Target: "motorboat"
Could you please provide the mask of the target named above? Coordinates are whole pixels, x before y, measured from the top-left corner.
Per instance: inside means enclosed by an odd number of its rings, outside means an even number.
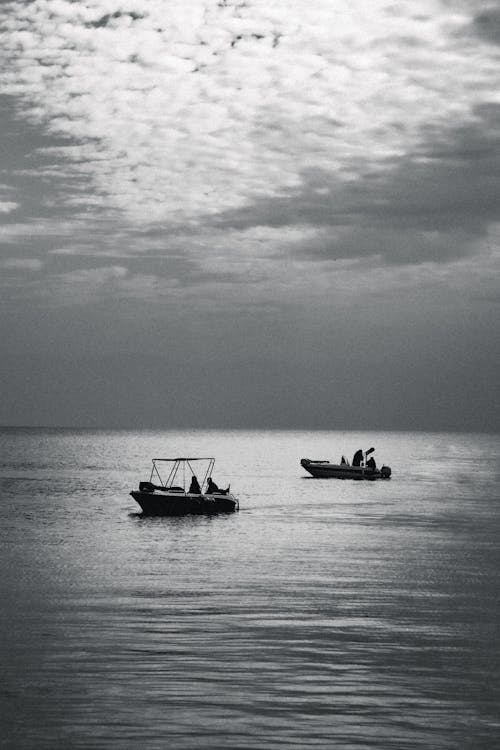
[[[230,486],[224,490],[217,487],[212,480],[215,458],[187,457],[177,458],[153,458],[151,474],[149,480],[140,482],[138,490],[134,490],[129,493],[139,505],[144,514],[151,515],[176,516],[227,513],[239,510],[239,501],[230,491]],[[201,482],[197,481],[200,468],[203,475]],[[163,480],[159,469],[167,479]]]
[[[369,459],[367,457],[375,451],[374,447],[366,451],[357,450],[351,465],[343,456],[340,464],[333,463],[327,460],[311,460],[303,457],[300,462],[302,467],[315,478],[330,478],[364,480],[387,479],[391,478],[391,467],[384,465],[378,469],[373,458]]]

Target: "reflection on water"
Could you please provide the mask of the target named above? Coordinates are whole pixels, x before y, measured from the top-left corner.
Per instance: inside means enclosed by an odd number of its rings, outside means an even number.
[[[2,746],[10,748],[245,748],[394,748],[495,748],[500,734],[498,600],[500,479],[497,462],[500,438],[488,436],[250,432],[121,433],[3,430],[0,435],[2,630]],[[230,482],[241,502],[240,513],[216,517],[146,518],[127,493],[148,475],[152,455],[213,454],[218,457],[216,481]],[[300,457],[331,458],[374,444],[379,459],[393,466],[391,482],[364,483],[307,478],[299,465]]]

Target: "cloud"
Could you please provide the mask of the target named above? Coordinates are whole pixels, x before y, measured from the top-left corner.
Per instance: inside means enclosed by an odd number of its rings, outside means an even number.
[[[473,18],[472,25],[472,31],[482,39],[493,44],[500,44],[500,8],[497,3],[490,3],[488,7],[484,9]]]
[[[26,239],[29,238],[44,236],[71,236],[75,230],[79,225],[77,221],[68,221],[40,219],[35,221],[17,222],[3,225],[0,229],[0,238],[4,241],[25,243]]]
[[[9,258],[0,259],[0,268],[10,271],[24,271],[33,272],[40,271],[43,266],[43,262],[39,259],[35,258],[20,258],[13,257]]]
[[[43,266],[38,293],[50,291],[59,302],[140,297],[152,305],[236,309],[238,304],[261,309],[324,296],[331,290],[347,297],[354,288],[372,296],[376,290],[430,284],[438,264],[455,266],[484,251],[484,241],[497,221],[499,124],[495,47],[485,43],[477,20],[486,10],[476,3],[445,3],[423,0],[418,11],[386,1],[290,0],[215,3],[207,0],[170,4],[167,24],[161,0],[88,0],[85,4],[59,0],[38,0],[28,4],[6,3],[0,49],[2,86],[33,130],[25,135],[26,161],[13,157],[11,174],[24,198],[15,219],[2,230],[8,254],[38,255]],[[418,265],[423,273],[404,275],[404,267]],[[369,283],[364,277],[367,261],[374,271]],[[452,283],[441,267],[440,278]]]
[[[22,98],[25,114],[54,133],[74,140],[53,150],[53,157],[78,167],[110,205],[126,212],[130,220],[139,223],[200,221],[200,217],[246,206],[260,196],[274,197],[301,186],[304,171],[321,169],[355,178],[366,168],[415,150],[428,124],[466,116],[482,100],[495,97],[497,84],[488,50],[474,51],[474,66],[460,44],[459,31],[472,22],[470,13],[449,9],[434,0],[421,0],[417,16],[409,5],[396,8],[390,0],[344,2],[293,0],[234,2],[216,3],[206,0],[170,4],[167,24],[164,3],[159,0],[90,0],[83,5],[65,0],[48,0],[26,4],[7,3],[1,49],[4,56],[3,88],[8,93]],[[84,198],[73,196],[76,206]]]
[[[475,252],[477,243],[500,218],[500,105],[493,103],[479,106],[472,112],[468,122],[441,130],[428,127],[427,138],[412,153],[386,160],[385,166],[358,168],[357,179],[344,178],[337,172],[313,168],[303,173],[301,186],[283,191],[278,198],[262,198],[240,209],[226,212],[212,219],[215,225],[240,229],[260,225],[277,228],[296,225],[310,230],[294,244],[301,254],[324,259],[360,258],[372,255],[379,255],[388,263],[444,262]]]
[[[98,298],[103,287],[110,290],[118,286],[122,280],[126,278],[128,272],[126,268],[119,266],[108,266],[99,268],[79,269],[59,274],[55,274],[51,277],[44,293],[50,303],[55,304],[63,303],[72,305],[79,304],[87,304]]]
[[[4,201],[0,200],[0,214],[3,214],[10,213],[16,210],[19,206],[20,205],[16,202],[10,201]]]

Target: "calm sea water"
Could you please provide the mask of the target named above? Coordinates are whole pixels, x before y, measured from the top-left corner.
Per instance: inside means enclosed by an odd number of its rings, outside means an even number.
[[[500,747],[500,436],[440,434],[297,432],[124,432],[0,429],[1,729],[0,746],[10,748],[220,749],[307,748],[373,749],[489,749]],[[144,518],[128,492],[149,476],[151,457],[183,454],[217,456],[215,481],[230,483],[242,506],[239,513],[222,517]],[[393,466],[393,477],[388,483],[309,479],[298,463],[301,457],[334,459],[374,444],[377,458]]]

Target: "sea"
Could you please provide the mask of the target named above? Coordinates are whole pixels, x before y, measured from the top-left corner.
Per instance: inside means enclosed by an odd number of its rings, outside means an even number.
[[[0,430],[0,662],[0,747],[16,750],[166,750],[298,750],[313,748],[344,750],[494,750],[500,746],[500,435],[478,434],[312,431],[104,431],[60,429],[4,428]],[[215,456],[214,480],[238,496],[241,509],[235,514],[176,518],[145,518],[129,492],[150,476],[152,457]],[[374,446],[377,463],[391,465],[393,477],[387,481],[363,482],[310,478],[299,464],[301,458],[338,460]]]

